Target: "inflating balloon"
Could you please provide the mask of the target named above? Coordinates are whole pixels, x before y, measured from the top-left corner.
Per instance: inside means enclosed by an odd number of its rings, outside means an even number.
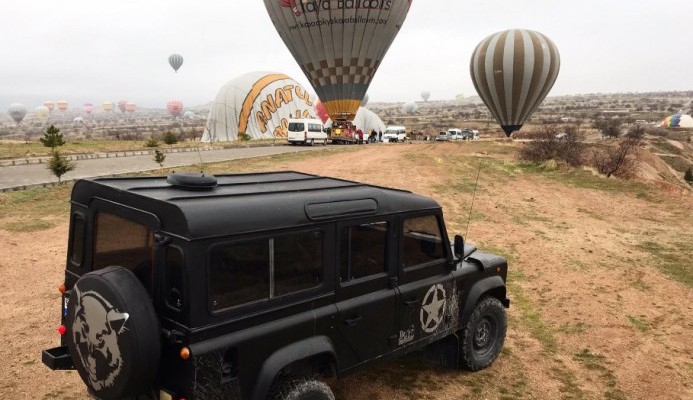
[[[470,71],[473,83],[479,95],[508,136],[514,131],[519,130],[548,94],[556,79],[560,68],[560,60],[557,48],[551,40],[539,32],[521,29],[512,29],[490,35],[477,46],[471,58]]]
[[[183,64],[184,60],[182,56],[178,54],[171,54],[168,59],[169,64],[174,70],[177,74],[177,72]]]
[[[21,123],[25,116],[27,111],[26,107],[22,104],[18,103],[12,103],[8,108],[8,113],[13,120],[19,125]]]
[[[403,113],[408,114],[413,114],[418,110],[418,106],[416,103],[412,102],[411,103],[407,103],[404,105],[402,109]]]
[[[278,33],[302,69],[333,120],[353,120],[372,80],[393,40],[401,28],[410,8],[411,0],[366,1],[330,1],[264,0],[265,6]]]
[[[365,107],[368,104],[369,100],[369,95],[367,94],[366,93],[361,102],[361,107]]]
[[[314,107],[317,115],[323,123],[324,124],[329,119],[329,115],[326,109],[324,104],[319,100],[315,103]]]
[[[112,102],[103,102],[102,105],[102,110],[105,112],[109,113],[113,111],[114,107],[114,106]]]
[[[49,112],[52,112],[54,110],[55,106],[55,102],[53,101],[45,101],[44,104],[44,106],[48,108]]]
[[[135,112],[137,108],[136,104],[131,102],[127,102],[125,108],[126,106],[126,111],[131,114]]]
[[[181,101],[177,100],[172,100],[168,102],[167,101],[166,107],[171,116],[175,118],[181,115],[183,108],[183,104]]]

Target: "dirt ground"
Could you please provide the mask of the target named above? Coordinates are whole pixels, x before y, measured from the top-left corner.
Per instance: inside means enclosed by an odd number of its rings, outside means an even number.
[[[227,171],[289,169],[405,189],[435,198],[443,206],[449,235],[466,232],[477,172],[480,178],[466,239],[480,247],[505,255],[510,261],[508,331],[503,353],[489,369],[476,373],[448,370],[426,364],[416,355],[386,363],[331,383],[338,398],[351,400],[422,399],[693,399],[693,308],[689,261],[693,255],[693,199],[686,191],[672,192],[654,185],[627,184],[595,177],[577,178],[571,172],[540,171],[522,167],[512,160],[513,144],[454,143],[369,145],[357,150],[327,150],[318,155],[294,155],[225,164],[216,168]],[[68,222],[66,214],[55,221],[52,228],[30,232],[0,231],[0,332],[7,339],[0,349],[0,392],[8,399],[86,399],[85,389],[76,372],[51,372],[41,364],[40,350],[57,345],[60,306],[57,287],[63,280]]]

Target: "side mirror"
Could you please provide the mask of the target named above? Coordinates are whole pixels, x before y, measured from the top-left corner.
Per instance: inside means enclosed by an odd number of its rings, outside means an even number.
[[[460,235],[455,235],[454,240],[454,248],[455,258],[459,259],[463,257],[464,251],[464,240],[462,236]]]

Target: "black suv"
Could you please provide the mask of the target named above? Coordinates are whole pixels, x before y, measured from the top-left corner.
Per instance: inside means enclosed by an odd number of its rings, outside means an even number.
[[[444,366],[479,370],[491,364],[501,351],[506,331],[506,287],[507,263],[504,258],[475,249],[456,236],[452,246],[448,240],[441,207],[434,200],[405,191],[295,172],[275,172],[213,176],[201,174],[172,174],[167,177],[109,178],[77,181],[72,192],[69,242],[61,308],[61,346],[43,351],[43,361],[51,370],[77,369],[92,396],[101,399],[335,399],[331,391],[319,378],[345,375],[378,361],[425,349],[426,358]]]

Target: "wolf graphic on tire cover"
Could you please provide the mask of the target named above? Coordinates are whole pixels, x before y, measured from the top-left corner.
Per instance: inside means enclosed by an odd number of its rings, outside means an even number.
[[[75,287],[75,314],[71,330],[76,350],[79,355],[79,361],[87,372],[90,386],[97,391],[112,386],[118,377],[123,366],[123,361],[118,343],[118,336],[127,331],[126,324],[129,317],[129,313],[120,313],[102,296],[94,291],[81,292]]]

